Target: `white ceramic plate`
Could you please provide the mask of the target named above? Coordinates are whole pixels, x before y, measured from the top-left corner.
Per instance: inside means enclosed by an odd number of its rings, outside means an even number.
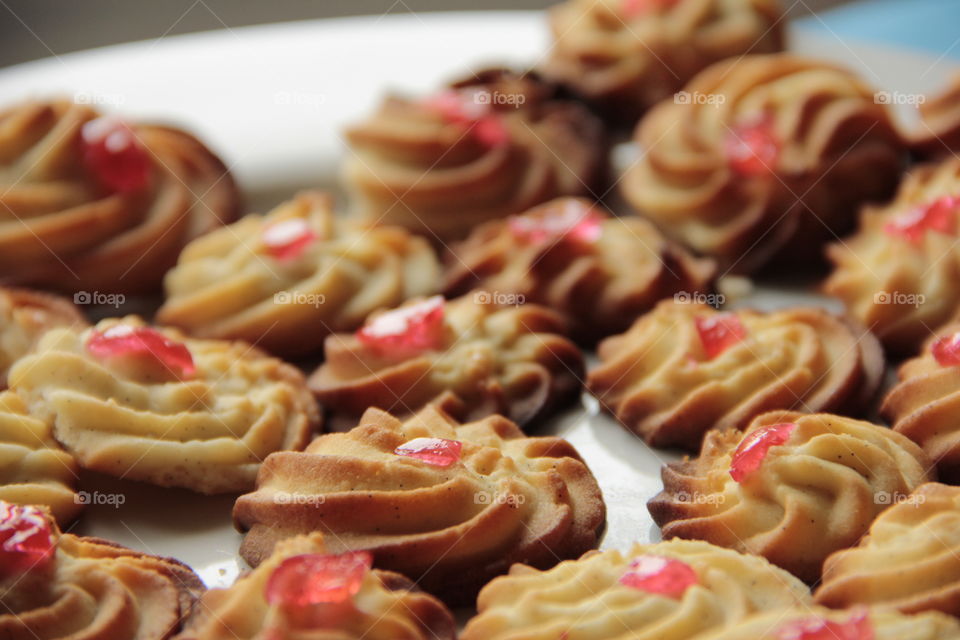
[[[384,90],[426,92],[445,80],[492,63],[535,64],[549,43],[541,12],[490,12],[409,15],[290,23],[165,38],[156,42],[128,44],[38,61],[0,71],[0,105],[30,96],[71,95],[130,115],[180,124],[202,136],[225,158],[257,208],[269,206],[302,186],[335,186],[337,165],[345,150],[339,133],[343,125],[373,108]],[[231,524],[232,497],[209,498],[104,478],[84,478],[94,501],[123,501],[123,505],[95,504],[88,509],[75,531],[105,537],[137,549],[178,558],[193,566],[211,587],[231,583],[241,564],[236,555],[240,538]],[[567,437],[581,452],[601,484],[608,507],[608,526],[602,547],[625,547],[633,542],[659,538],[644,503],[660,490],[659,465],[675,456],[669,452],[654,451],[597,411],[597,402],[585,395],[581,406],[552,422],[550,431]],[[879,88],[906,93],[928,92],[944,84],[956,69],[951,62],[906,51],[846,42],[827,32],[793,32],[791,49],[851,66]],[[769,308],[800,302],[830,303],[796,287],[774,291],[762,286],[740,304]]]

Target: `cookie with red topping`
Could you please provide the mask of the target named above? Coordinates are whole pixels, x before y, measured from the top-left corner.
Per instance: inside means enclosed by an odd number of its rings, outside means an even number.
[[[140,553],[100,539],[61,533],[47,510],[31,506],[19,506],[0,501],[0,605],[0,627],[4,638],[11,640],[69,640],[82,638],[92,640],[165,640],[178,631],[203,589],[200,579],[185,565],[174,560]]]
[[[599,195],[606,183],[607,145],[601,121],[582,105],[560,96],[559,89],[532,72],[520,73],[503,69],[489,69],[447,86],[432,96],[417,98],[389,95],[372,115],[345,131],[350,150],[343,167],[343,178],[358,216],[381,223],[402,226],[438,241],[461,239],[480,223],[518,213],[559,196]]]
[[[639,124],[635,138],[643,153],[619,183],[628,202],[669,236],[700,253],[717,258],[722,269],[749,274],[774,260],[792,269],[818,263],[824,243],[853,228],[860,204],[884,200],[892,194],[906,160],[906,148],[886,106],[877,102],[874,89],[846,69],[791,53],[748,56],[718,62],[697,75],[683,88],[686,94],[705,98],[687,101],[665,100],[652,109]]]
[[[571,444],[557,437],[526,437],[516,424],[497,414],[474,422],[460,423],[436,407],[430,406],[404,421],[378,409],[370,409],[352,431],[319,436],[302,452],[279,452],[268,457],[259,473],[256,491],[239,497],[234,508],[234,521],[246,534],[240,552],[254,567],[266,559],[281,539],[320,530],[331,553],[365,551],[373,554],[375,566],[403,574],[448,603],[463,604],[472,601],[480,587],[495,576],[506,572],[513,563],[522,562],[544,569],[596,547],[605,521],[605,508],[598,484]]]
[[[612,217],[598,205],[583,199],[561,198],[536,207],[520,215],[489,222],[475,229],[464,242],[453,245],[447,255],[444,290],[449,295],[462,295],[474,289],[511,301],[538,303],[563,314],[570,324],[572,334],[586,343],[626,330],[636,317],[649,310],[661,299],[672,296],[689,299],[711,292],[716,266],[712,260],[697,257],[661,235],[653,225],[639,217]]]
[[[72,292],[151,292],[158,289],[164,272],[173,265],[182,247],[198,235],[235,219],[239,211],[240,195],[226,167],[203,143],[185,131],[170,127],[126,122],[112,115],[104,115],[89,106],[62,100],[24,102],[0,112],[0,218],[0,280]]]
[[[676,537],[705,540],[711,543],[762,556],[811,584],[819,578],[823,562],[832,552],[855,545],[880,513],[922,484],[936,478],[931,462],[919,447],[903,435],[871,423],[829,414],[806,414],[779,411],[760,415],[745,430],[709,431],[699,457],[665,465],[662,470],[664,489],[647,504],[665,539]]]
[[[251,488],[261,461],[272,451],[303,448],[322,419],[300,371],[243,343],[189,338],[175,330],[150,327],[134,315],[123,319],[105,319],[92,328],[60,328],[45,333],[34,353],[19,360],[10,372],[10,386],[26,403],[31,414],[52,425],[54,435],[83,468],[163,486],[183,487],[204,493],[238,492]]]
[[[411,301],[395,309],[374,313],[356,333],[330,335],[325,342],[325,360],[307,381],[322,405],[341,421],[355,421],[368,407],[378,407],[402,415],[417,411],[426,404],[456,397],[458,417],[471,420],[498,412],[523,426],[547,415],[578,396],[584,366],[582,353],[567,337],[564,319],[554,312],[536,305],[503,306],[480,291],[447,302],[439,296]]]

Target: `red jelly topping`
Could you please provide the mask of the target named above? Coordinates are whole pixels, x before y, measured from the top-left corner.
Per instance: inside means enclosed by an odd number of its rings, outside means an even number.
[[[950,235],[955,235],[957,213],[960,208],[960,196],[944,196],[928,204],[918,207],[899,216],[885,225],[884,230],[890,235],[903,237],[913,244],[919,244],[922,240],[926,231],[931,230]]]
[[[742,482],[745,477],[759,468],[763,462],[770,448],[786,443],[797,426],[793,423],[781,423],[760,428],[752,432],[741,441],[732,458],[730,470],[731,477],[737,482]]]
[[[942,337],[935,341],[931,349],[933,355],[936,360],[941,366],[950,367],[960,365],[960,331],[951,335]]]
[[[373,557],[369,552],[359,551],[339,555],[307,554],[295,556],[286,559],[272,572],[265,589],[266,600],[271,604],[295,608],[321,604],[344,603],[360,591],[363,580],[373,565]]]
[[[560,239],[569,239],[586,244],[595,242],[601,236],[603,218],[597,211],[587,204],[576,200],[567,200],[550,208],[541,215],[533,216],[511,216],[508,220],[508,226],[514,236],[520,240],[531,244]]]
[[[780,143],[773,130],[773,120],[769,117],[763,117],[753,122],[737,125],[728,133],[725,143],[725,153],[730,167],[737,173],[747,176],[756,176],[770,173],[776,165],[780,152]]]
[[[87,122],[81,130],[83,163],[103,187],[112,192],[126,193],[141,189],[149,185],[152,169],[152,163],[147,150],[137,139],[133,131],[119,119],[112,117],[102,117]]]
[[[499,116],[495,112],[488,92],[476,89],[450,89],[423,100],[425,105],[437,113],[446,121],[469,128],[471,135],[483,145],[489,147],[496,147],[509,142],[509,132]]]
[[[415,458],[433,466],[447,467],[460,460],[463,445],[460,441],[441,438],[420,437],[409,441],[397,447],[393,452],[397,455]]]
[[[445,336],[444,309],[444,300],[442,296],[435,296],[426,300],[381,314],[370,321],[356,333],[357,338],[366,345],[385,354],[413,354],[428,350],[442,348]]]
[[[694,320],[698,334],[708,359],[712,360],[743,340],[747,335],[746,329],[736,315],[731,313],[720,313],[708,316],[697,316]]]
[[[308,221],[302,218],[292,218],[266,226],[261,235],[261,239],[269,254],[280,260],[291,260],[300,256],[306,248],[310,246],[318,236],[310,227]]]
[[[621,0],[621,12],[628,17],[635,17],[670,8],[676,4],[679,0]]]
[[[681,598],[687,589],[692,586],[698,584],[698,577],[692,568],[684,562],[671,558],[654,555],[643,555],[636,558],[631,562],[629,570],[621,576],[619,582],[624,585],[636,589],[677,599]]]
[[[874,640],[875,633],[865,610],[854,614],[847,622],[836,622],[817,617],[812,617],[797,621],[789,622],[778,629],[775,636],[777,640]]]
[[[16,505],[0,501],[0,575],[7,576],[20,574],[43,565],[52,558],[56,545],[49,522],[43,511],[35,507]]]
[[[155,329],[144,327],[134,327],[120,324],[103,331],[93,330],[86,346],[89,352],[96,357],[105,359],[120,356],[129,356],[152,359],[164,365],[168,370],[179,378],[191,377],[196,371],[191,354],[186,346],[169,338]]]

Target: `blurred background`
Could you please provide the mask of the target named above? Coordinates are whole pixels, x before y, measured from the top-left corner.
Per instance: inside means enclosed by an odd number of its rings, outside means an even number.
[[[539,9],[554,4],[551,0],[377,0],[0,0],[0,66],[120,42],[161,38],[168,35],[272,22],[353,15],[383,15],[442,10],[466,10]],[[924,45],[924,38],[917,33],[911,42],[902,41],[911,24],[926,24],[928,29],[950,29],[953,33],[960,22],[960,0],[795,0],[783,0],[790,16],[818,28],[828,28],[844,34],[878,40],[897,40],[902,44]],[[938,11],[934,20],[926,19],[926,11]]]

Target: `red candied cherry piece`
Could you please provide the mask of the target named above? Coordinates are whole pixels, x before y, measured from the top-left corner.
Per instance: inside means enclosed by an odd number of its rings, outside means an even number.
[[[917,207],[897,217],[884,225],[884,231],[891,235],[903,237],[912,244],[920,244],[927,230],[932,230],[948,235],[955,235],[957,211],[960,207],[960,196],[944,196],[928,204]]]
[[[660,10],[668,9],[676,5],[679,0],[622,0],[621,5],[621,12],[628,17],[636,17]]]
[[[567,238],[587,245],[598,240],[602,232],[603,218],[597,211],[587,204],[577,201],[567,201],[549,208],[544,214],[537,216],[511,216],[508,220],[509,229],[518,240],[534,244],[551,240]]]
[[[294,608],[308,607],[312,605],[344,603],[359,592],[363,581],[373,564],[373,556],[367,551],[357,551],[339,555],[305,554],[287,558],[275,569],[269,578],[265,590],[265,597],[270,604]]]
[[[708,359],[712,360],[733,346],[741,342],[747,335],[747,331],[738,317],[732,313],[720,313],[712,315],[695,317],[694,321],[701,342]]]
[[[184,344],[174,341],[155,329],[144,327],[135,327],[119,324],[102,331],[94,330],[87,342],[87,350],[96,357],[105,359],[120,356],[149,357],[164,365],[170,372],[181,378],[186,378],[195,374],[196,370],[190,351]]]
[[[777,162],[780,154],[780,143],[774,132],[773,121],[768,115],[754,121],[736,125],[728,132],[724,148],[728,163],[732,170],[741,175],[748,176],[758,176],[771,173]]]
[[[316,233],[310,226],[307,220],[300,218],[292,218],[269,225],[262,230],[261,241],[270,255],[280,260],[290,260],[295,259],[301,255],[307,247],[311,245],[317,237]]]
[[[651,593],[663,595],[675,599],[680,599],[688,588],[699,583],[697,575],[689,565],[679,560],[650,554],[637,557],[630,564],[629,570],[620,577],[619,582],[626,586]]]
[[[837,622],[817,617],[812,617],[787,623],[779,628],[776,636],[776,640],[874,640],[875,636],[873,628],[865,610],[856,613],[848,620],[844,622]]]
[[[445,121],[470,128],[471,135],[483,145],[491,148],[503,145],[509,142],[509,132],[500,118],[493,109],[488,92],[476,89],[451,89],[439,93],[424,100],[423,105],[439,114]],[[487,99],[480,99],[481,95],[487,95]]]
[[[0,501],[0,575],[9,576],[21,574],[34,568],[42,567],[52,559],[56,545],[49,522],[44,512],[36,507],[16,505]]]
[[[402,355],[442,348],[445,336],[445,304],[442,296],[434,296],[426,300],[381,314],[370,321],[356,333],[356,337],[364,344],[381,353]]]
[[[395,448],[394,453],[400,456],[415,458],[433,466],[447,467],[460,460],[462,449],[462,441],[439,438],[419,437],[409,441]]]
[[[956,366],[960,365],[960,331],[940,338],[933,343],[931,351],[935,359],[941,366],[948,367]]]
[[[149,185],[152,169],[152,163],[147,150],[139,141],[131,128],[117,118],[106,116],[89,121],[82,127],[81,134],[83,163],[98,182],[109,191],[119,193],[128,193],[142,189]]]
[[[782,423],[763,427],[753,431],[742,440],[732,457],[731,466],[729,471],[732,478],[738,483],[761,466],[770,448],[786,443],[797,426],[795,423]]]

